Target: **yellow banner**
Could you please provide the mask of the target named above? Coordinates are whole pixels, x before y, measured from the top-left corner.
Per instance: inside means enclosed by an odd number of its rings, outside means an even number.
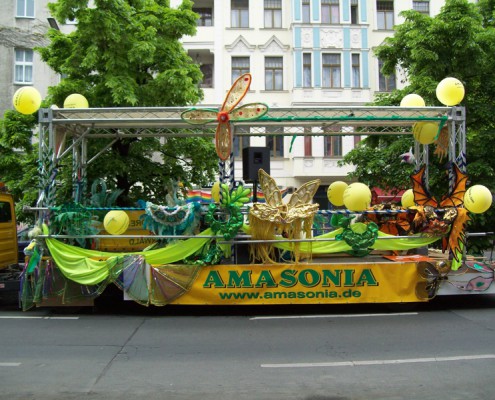
[[[106,238],[99,239],[97,245],[97,249],[102,251],[119,252],[131,252],[140,251],[156,242],[156,240],[150,235],[150,231],[143,229],[143,221],[140,217],[145,213],[141,210],[125,210],[129,217],[129,227],[122,235],[146,235],[149,237],[121,238],[115,238],[110,235]],[[107,234],[102,225],[101,225],[101,234]]]
[[[216,265],[203,268],[189,291],[176,300],[173,304],[247,305],[274,304],[327,304],[360,303],[416,302],[425,300],[416,296],[416,285],[423,280],[419,277],[415,262],[382,263],[316,264],[274,265]]]

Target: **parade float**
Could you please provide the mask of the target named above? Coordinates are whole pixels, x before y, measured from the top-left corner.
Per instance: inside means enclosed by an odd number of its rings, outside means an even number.
[[[247,305],[282,304],[395,303],[424,302],[443,294],[494,293],[494,269],[491,263],[466,256],[467,225],[470,213],[482,213],[490,207],[492,198],[488,189],[477,184],[467,188],[465,110],[458,105],[464,93],[454,81],[436,89],[444,107],[426,107],[419,96],[405,98],[400,107],[354,107],[272,108],[260,103],[241,104],[251,82],[251,76],[247,74],[237,79],[220,109],[194,108],[117,108],[95,109],[77,101],[72,107],[41,109],[39,135],[40,195],[35,208],[38,225],[31,244],[21,287],[21,301],[24,309],[58,300],[60,304],[96,298],[109,284],[121,288],[124,297],[144,305]],[[362,183],[333,182],[327,190],[332,209],[322,209],[312,199],[320,184],[320,179],[310,180],[286,197],[274,178],[261,168],[257,172],[260,195],[235,175],[232,143],[234,135],[279,136],[309,135],[415,135],[414,150],[402,157],[411,157],[416,167],[407,191],[399,204],[371,204],[371,190]],[[88,161],[100,154],[88,154],[88,142],[96,138],[108,138],[109,143],[120,138],[146,137],[211,137],[215,142],[219,162],[218,181],[207,194],[197,190],[189,201],[179,200],[172,187],[163,204],[154,204],[144,199],[133,208],[97,207],[87,202],[89,191],[107,192],[104,181],[86,182]],[[428,193],[428,169],[429,145],[448,159],[450,183],[442,199],[436,199]],[[73,197],[71,203],[57,204],[57,172],[68,155],[72,155]],[[315,234],[314,221],[323,217],[331,229]],[[60,230],[66,217],[66,230]]]

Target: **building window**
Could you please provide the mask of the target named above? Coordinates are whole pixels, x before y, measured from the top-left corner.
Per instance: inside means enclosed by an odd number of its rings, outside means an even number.
[[[34,12],[35,14],[34,5],[34,0],[17,0],[17,4],[16,17],[23,17],[34,18]]]
[[[341,88],[341,59],[340,54],[323,54],[322,76],[323,80],[322,87],[329,88]]]
[[[307,157],[311,157],[312,155],[312,136],[304,136],[304,156]],[[306,133],[307,132],[311,133],[311,128],[305,127],[304,129]]]
[[[342,156],[342,137],[340,136],[324,136],[324,156],[327,157],[337,157]]]
[[[302,22],[305,23],[310,23],[310,0],[302,0]]]
[[[265,90],[276,91],[283,90],[283,57],[265,57]]]
[[[324,157],[337,157],[342,156],[342,143],[341,128],[336,125],[328,125],[323,127],[324,139]]]
[[[321,0],[321,22],[327,24],[337,24],[340,22],[339,9],[339,0]]]
[[[282,158],[284,155],[284,137],[281,135],[272,135],[270,136],[266,136],[266,141],[267,145],[270,149],[270,157],[273,158]]]
[[[282,4],[281,0],[264,0],[264,24],[265,28],[282,28]]]
[[[377,6],[377,22],[379,30],[392,30],[394,25],[394,5],[393,0],[377,0],[376,4]]]
[[[360,0],[351,0],[350,8],[351,24],[358,24],[359,22],[358,5],[358,1]]]
[[[238,78],[242,75],[250,72],[250,61],[249,57],[232,57],[232,83]]]
[[[199,17],[197,20],[197,26],[213,26],[213,15],[212,8],[193,8],[193,11],[199,15]]]
[[[380,59],[378,62],[379,74],[379,91],[384,92],[389,92],[396,89],[396,78],[395,74],[389,75],[390,76],[385,76],[382,72],[383,63]]]
[[[233,147],[234,157],[238,158],[238,157],[242,158],[242,150],[247,147],[249,147],[250,143],[249,136],[245,136],[235,135],[238,133],[249,133],[249,127],[240,126],[236,126],[235,130],[235,134],[233,136]]]
[[[33,83],[33,50],[29,49],[15,49],[15,83],[20,83],[24,84],[29,83]]]
[[[202,88],[213,88],[213,65],[211,64],[200,64],[200,69],[203,75],[203,78],[200,84],[201,89]]]
[[[352,54],[351,59],[352,57],[352,87],[354,88],[358,88],[361,86],[360,83],[360,55],[358,54]]]
[[[429,4],[429,0],[419,0],[417,1],[413,1],[413,10],[417,11],[421,13],[429,16],[430,14]]]
[[[231,26],[235,28],[249,28],[249,0],[231,0]]]
[[[303,87],[307,88],[312,87],[311,70],[312,70],[311,59],[311,54],[309,53],[303,53]]]

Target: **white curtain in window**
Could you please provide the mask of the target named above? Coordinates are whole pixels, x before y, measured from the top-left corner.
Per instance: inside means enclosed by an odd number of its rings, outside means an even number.
[[[34,0],[17,0],[17,7],[16,16],[19,17],[34,17]]]
[[[33,83],[33,50],[27,49],[15,49],[15,82],[22,83]]]

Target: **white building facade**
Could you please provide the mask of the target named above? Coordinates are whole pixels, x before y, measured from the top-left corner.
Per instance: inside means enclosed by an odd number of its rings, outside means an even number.
[[[372,102],[376,94],[400,88],[401,80],[399,76],[385,76],[380,73],[380,62],[373,54],[373,49],[394,33],[393,27],[403,21],[399,15],[404,10],[414,9],[431,16],[436,15],[444,4],[443,0],[228,0],[196,0],[193,9],[199,14],[197,35],[184,38],[183,43],[192,59],[200,64],[205,77],[202,84],[205,106],[217,106],[221,104],[233,81],[243,73],[250,72],[253,78],[250,90],[243,102],[262,102],[271,107],[363,106]],[[318,177],[323,181],[317,201],[325,201],[326,189],[331,182],[344,179],[352,167],[338,167],[337,162],[362,138],[353,135],[325,136],[299,136],[291,146],[292,136],[253,137],[248,141],[234,138],[235,155],[240,156],[244,146],[269,146],[271,174],[281,186],[299,187],[302,183]],[[242,177],[242,162],[236,162],[236,177]]]
[[[204,99],[200,105],[217,107],[221,104],[233,81],[243,73],[250,72],[253,78],[250,90],[243,102],[262,102],[271,107],[308,107],[365,105],[372,102],[377,93],[390,91],[401,86],[401,80],[394,76],[383,76],[380,72],[380,62],[373,54],[373,49],[394,32],[393,26],[402,22],[399,13],[404,10],[413,9],[431,16],[438,14],[445,0],[195,0],[194,9],[199,15],[196,36],[183,38],[183,45],[193,60],[200,64],[204,77],[202,84]],[[13,94],[20,86],[33,85],[45,96],[49,87],[58,83],[59,77],[44,64],[33,49],[46,41],[43,36],[49,26],[47,4],[50,0],[4,0],[0,21],[0,26],[7,29],[0,30],[0,112],[10,109]],[[291,146],[292,136],[265,136],[234,138],[236,161],[236,179],[242,180],[242,148],[248,146],[269,146],[271,174],[281,186],[299,187],[303,183],[316,177],[322,179],[321,192],[325,192],[331,182],[344,179],[351,167],[341,168],[336,164],[361,138],[353,135],[319,136],[298,137]],[[60,25],[61,31],[69,31],[74,25]],[[171,6],[179,5],[180,0],[171,0]]]

